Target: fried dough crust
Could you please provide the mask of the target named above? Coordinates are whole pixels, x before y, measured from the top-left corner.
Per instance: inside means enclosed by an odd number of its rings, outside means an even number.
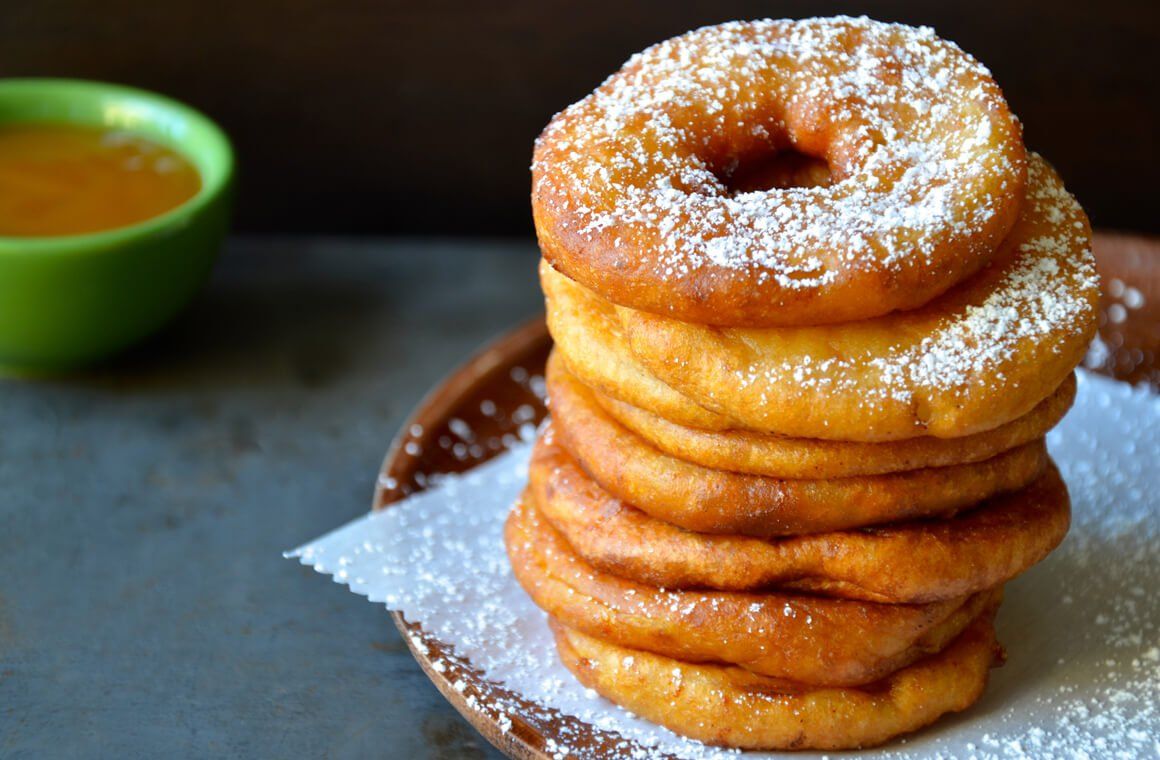
[[[633,713],[684,736],[712,745],[752,750],[839,750],[874,746],[926,726],[945,714],[965,710],[982,695],[990,670],[1004,658],[995,636],[990,613],[983,613],[945,649],[863,688],[790,688],[776,680],[756,675],[742,668],[711,664],[692,664],[664,656],[620,646],[580,632],[553,620],[552,626],[560,659],[581,683]]]
[[[995,588],[965,597],[919,605],[881,604],[800,594],[663,590],[603,573],[583,561],[530,503],[522,500],[513,510],[505,527],[505,542],[515,576],[538,607],[569,626],[620,645],[659,653],[687,661],[731,663],[758,673],[794,683],[817,685],[857,685],[870,683],[948,644],[984,609],[998,602],[1001,591]]]
[[[766,540],[740,536],[693,533],[651,517],[604,492],[559,446],[537,445],[530,464],[528,498],[586,562],[607,573],[649,585],[675,589],[707,588],[740,591],[775,589],[887,603],[919,603],[958,597],[1005,583],[1041,560],[1061,542],[1070,524],[1070,506],[1066,487],[1053,464],[1038,480],[1020,491],[999,496],[953,518],[898,523],[876,528],[833,532]]]
[[[684,426],[599,392],[593,394],[600,406],[619,423],[667,454],[705,467],[774,477],[824,479],[878,474],[983,461],[1001,453],[1041,438],[1062,419],[1073,403],[1076,391],[1075,375],[1069,375],[1062,385],[1027,414],[997,428],[961,438],[935,438],[929,436],[877,443],[792,438],[741,430],[710,431]],[[549,363],[562,364],[562,360],[553,356]]]
[[[1042,439],[1011,450],[983,462],[894,473],[836,479],[783,479],[705,468],[665,454],[616,422],[599,406],[588,389],[565,373],[552,373],[547,380],[552,412],[551,428],[561,444],[596,482],[613,495],[661,520],[701,533],[736,534],[763,538],[838,530],[937,515],[951,515],[996,494],[1021,488],[1035,479],[1047,465],[1046,448]]]

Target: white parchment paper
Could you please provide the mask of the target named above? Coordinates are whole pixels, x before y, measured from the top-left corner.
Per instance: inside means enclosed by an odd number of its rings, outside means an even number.
[[[997,758],[1027,757],[1108,758],[1160,757],[1160,549],[1160,396],[1081,372],[1076,406],[1049,438],[1049,446],[1069,486],[1073,503],[1073,528],[1062,546],[1040,565],[1009,584],[998,622],[999,636],[1009,653],[1008,665],[996,670],[983,700],[967,712],[944,719],[930,729],[878,751],[894,757]],[[286,554],[349,586],[352,591],[416,621],[495,681],[535,702],[625,736],[654,753],[703,758],[737,755],[685,740],[631,715],[580,686],[558,662],[544,614],[532,604],[513,579],[502,545],[502,527],[507,511],[524,485],[530,445],[525,443],[464,475],[442,477],[436,486],[383,512],[361,518]],[[558,756],[572,755],[566,737],[559,738]]]

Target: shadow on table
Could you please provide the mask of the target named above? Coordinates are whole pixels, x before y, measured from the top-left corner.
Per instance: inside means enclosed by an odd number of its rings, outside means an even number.
[[[121,391],[147,392],[151,387],[199,385],[263,385],[292,383],[310,388],[327,386],[350,366],[358,348],[388,351],[391,334],[378,328],[390,314],[391,306],[381,289],[366,283],[326,280],[308,284],[218,283],[199,296],[191,306],[164,330],[126,353],[82,373],[66,378],[63,382],[93,384]]]
[[[523,321],[541,307],[535,280],[535,256],[527,241],[484,243],[464,241],[289,240],[236,241],[237,250],[224,257],[210,283],[183,314],[157,335],[119,357],[77,374],[55,377],[49,381],[137,393],[169,388],[262,386],[311,389],[329,387],[351,370],[413,363],[443,372],[495,332]]]

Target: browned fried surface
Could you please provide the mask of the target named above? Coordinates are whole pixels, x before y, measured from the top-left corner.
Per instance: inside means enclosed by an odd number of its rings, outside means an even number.
[[[561,443],[605,490],[657,518],[696,532],[768,537],[828,531],[956,512],[998,493],[1018,489],[1035,479],[1046,465],[1046,451],[1042,441],[1030,443],[983,462],[881,475],[826,480],[774,478],[705,468],[662,453],[612,419],[593,398],[591,391],[564,372],[549,372],[548,385],[553,421]]]
[[[506,526],[505,541],[515,576],[537,605],[569,626],[614,643],[692,661],[733,663],[762,674],[794,682],[818,685],[854,685],[872,682],[947,644],[983,609],[998,601],[998,590],[921,605],[889,605],[795,594],[663,590],[604,574],[582,560],[530,503],[522,502],[513,509]]]
[[[982,461],[1042,437],[1062,419],[1074,400],[1076,388],[1074,375],[1070,375],[1059,388],[1027,414],[995,429],[959,438],[936,438],[927,436],[891,442],[870,443],[793,438],[740,430],[709,431],[681,425],[602,393],[594,392],[594,397],[613,418],[663,452],[705,467],[783,478],[837,478],[877,474]],[[560,359],[554,356],[548,362],[560,364]]]
[[[585,685],[628,710],[684,736],[710,744],[747,749],[849,749],[876,745],[929,724],[944,714],[964,710],[977,700],[985,686],[990,668],[1002,659],[989,614],[983,613],[941,652],[916,662],[865,688],[786,688],[784,684],[733,666],[694,664],[613,644],[552,621],[558,652],[564,665]]]
[[[1053,465],[1027,488],[996,498],[952,519],[920,521],[881,527],[766,540],[745,537],[693,533],[651,517],[614,498],[592,481],[558,445],[542,440],[535,447],[529,470],[529,499],[584,560],[603,571],[653,586],[734,590],[773,588],[808,591],[828,596],[883,602],[925,602],[970,594],[1006,582],[1046,556],[1066,535],[1070,513],[1067,490]]]
[[[698,405],[650,375],[632,355],[624,338],[619,318],[612,306],[567,278],[555,272],[545,260],[540,261],[540,277],[545,299],[547,323],[556,347],[554,352],[562,356],[574,374],[589,386],[639,407],[648,409],[666,418],[695,428],[715,430],[733,427],[733,422]]]

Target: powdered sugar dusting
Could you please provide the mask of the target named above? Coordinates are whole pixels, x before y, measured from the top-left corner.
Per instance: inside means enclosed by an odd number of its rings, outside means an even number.
[[[1030,341],[1047,341],[1072,334],[1083,334],[1094,317],[1094,296],[1099,286],[1084,214],[1076,200],[1057,182],[1051,181],[1044,161],[1035,156],[1029,166],[1029,192],[1024,204],[1030,205],[1029,215],[1048,220],[1051,225],[1040,234],[1021,243],[1016,264],[1007,272],[999,286],[980,304],[968,304],[960,318],[950,321],[918,345],[919,359],[910,364],[912,384],[944,388],[960,386],[990,374],[1001,384],[1005,379],[999,368],[1016,357],[1019,348]]]
[[[1049,355],[1085,339],[1094,325],[1099,287],[1088,227],[1082,209],[1042,159],[1032,155],[1024,219],[1012,234],[1019,251],[997,279],[983,275],[970,293],[974,296],[955,306],[956,292],[933,304],[950,303],[954,308],[931,325],[920,315],[909,329],[890,323],[899,340],[884,350],[872,341],[873,354],[847,351],[822,358],[786,351],[735,371],[737,387],[787,388],[814,390],[821,397],[842,392],[857,392],[864,406],[872,409],[890,401],[906,404],[944,391],[962,392],[983,387],[1017,387],[1020,381],[1014,370],[1033,370],[1023,357]]]
[[[969,249],[969,257],[990,255],[979,239],[1022,186],[1023,166],[1018,127],[985,67],[931,30],[841,17],[820,19],[738,22],[703,28],[652,47],[635,56],[593,94],[556,116],[539,140],[533,168],[536,200],[551,209],[563,232],[606,250],[628,270],[671,281],[711,268],[752,275],[751,284],[773,282],[787,290],[817,289],[857,272],[875,274],[932,266],[939,249]],[[829,186],[730,193],[722,180],[745,155],[785,142],[824,150],[838,181]]]
[[[1076,405],[1048,441],[1073,494],[1074,525],[1066,542],[1042,564],[1010,584],[999,620],[999,636],[1009,650],[1009,664],[995,672],[983,701],[962,716],[945,719],[930,729],[886,746],[883,756],[905,758],[1138,757],[1156,753],[1160,722],[1160,614],[1154,593],[1160,582],[1160,558],[1153,547],[1160,538],[1159,480],[1152,460],[1160,447],[1160,397],[1081,372]],[[542,728],[567,715],[547,750],[554,757],[653,757],[723,758],[737,755],[678,738],[611,705],[577,683],[558,662],[544,616],[523,593],[512,576],[502,545],[502,524],[510,505],[524,485],[529,447],[519,443],[511,452],[465,475],[439,479],[439,486],[384,512],[365,517],[289,554],[373,600],[404,611],[408,619],[421,621],[424,632],[455,647],[456,657],[435,660],[435,671],[455,674],[453,688],[466,696],[469,706],[509,728],[517,718]],[[604,743],[591,750],[589,725],[599,728]],[[416,632],[411,641],[422,651],[428,651],[428,638]],[[466,660],[485,675],[485,681],[460,669]]]

